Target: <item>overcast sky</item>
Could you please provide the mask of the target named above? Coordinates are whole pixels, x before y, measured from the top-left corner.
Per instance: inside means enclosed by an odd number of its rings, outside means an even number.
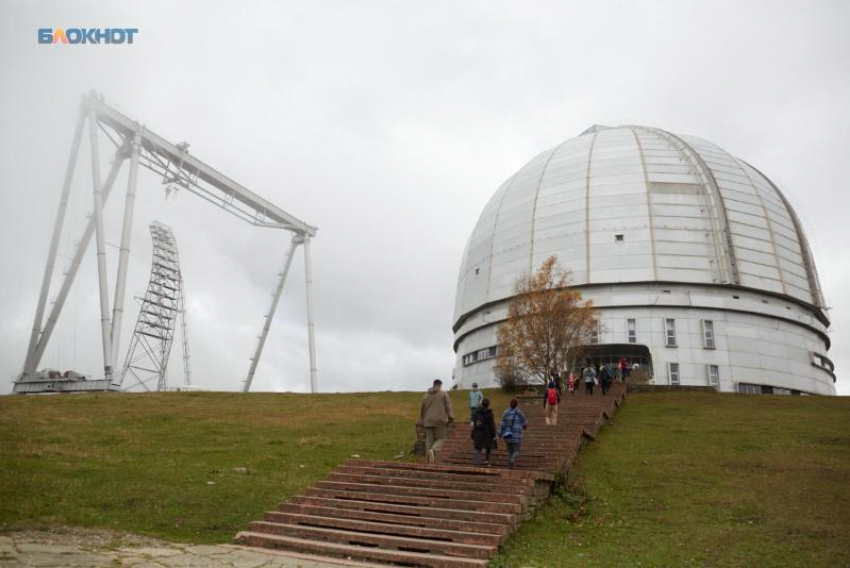
[[[91,89],[168,140],[190,142],[190,152],[301,219],[320,227],[313,249],[320,388],[325,391],[422,389],[435,377],[450,378],[453,365],[451,322],[460,254],[483,206],[499,185],[532,157],[595,124],[643,124],[706,138],[754,165],[785,189],[807,229],[833,319],[831,356],[837,365],[839,393],[850,394],[850,382],[839,379],[850,366],[850,270],[847,247],[850,68],[850,2],[562,2],[106,2],[0,1],[0,356],[0,393],[11,392],[11,381],[22,367],[80,97]],[[186,284],[194,384],[211,389],[240,389],[289,239],[285,232],[251,227],[185,192],[167,197],[158,177],[144,171],[140,177],[127,296],[144,294],[150,263],[150,221],[169,223],[177,237]],[[303,256],[295,261],[255,379],[255,390],[309,390]],[[91,249],[42,365],[102,373],[95,257]],[[43,27],[134,27],[140,30],[132,46],[37,45],[37,29]],[[84,149],[77,172],[53,295],[91,205],[89,157]],[[105,213],[112,289],[127,167]],[[139,306],[128,300],[120,361],[124,356]],[[170,373],[172,383],[183,381],[176,347]]]

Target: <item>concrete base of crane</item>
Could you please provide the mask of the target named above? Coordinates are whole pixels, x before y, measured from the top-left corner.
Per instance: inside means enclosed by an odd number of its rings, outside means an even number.
[[[13,385],[13,394],[40,394],[86,392],[96,392],[119,391],[121,386],[113,384],[111,380],[105,379],[92,380],[90,377],[73,372],[62,373],[49,370],[44,370],[33,376],[20,375]]]

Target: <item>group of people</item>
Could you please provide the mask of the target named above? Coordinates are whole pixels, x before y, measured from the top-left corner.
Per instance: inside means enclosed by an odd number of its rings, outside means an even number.
[[[510,407],[502,413],[500,424],[497,429],[494,411],[490,406],[490,401],[479,389],[477,383],[473,383],[468,399],[469,421],[472,428],[471,437],[474,445],[476,465],[490,466],[491,452],[498,447],[498,437],[505,442],[509,455],[509,466],[513,469],[519,456],[523,432],[527,427],[528,422],[516,399],[511,400]],[[442,380],[436,379],[425,395],[421,404],[419,422],[425,431],[428,462],[433,463],[447,436],[449,425],[455,421],[449,396],[442,388]],[[625,358],[621,358],[615,368],[608,364],[595,365],[590,361],[577,373],[573,370],[566,374],[566,389],[571,394],[575,394],[581,381],[585,384],[585,396],[593,396],[595,385],[599,385],[603,396],[607,395],[613,381],[627,381],[630,369]],[[544,393],[545,424],[549,426],[557,425],[558,409],[564,387],[561,373],[553,369]]]
[[[528,420],[519,408],[517,399],[511,399],[509,408],[502,414],[500,425],[497,430],[494,413],[489,401],[478,388],[475,382],[469,396],[469,416],[472,427],[471,437],[475,452],[475,465],[489,467],[492,451],[498,447],[498,438],[502,439],[506,445],[509,457],[509,467],[513,470],[519,456],[523,432],[527,428]],[[437,378],[425,395],[421,405],[419,422],[425,431],[426,439],[426,451],[429,463],[435,463],[437,453],[447,437],[449,425],[455,421],[449,396],[442,388],[442,382]]]
[[[595,385],[599,385],[602,395],[606,395],[613,381],[627,382],[630,370],[627,360],[623,356],[614,368],[611,364],[600,364],[598,367],[588,360],[586,365],[580,369],[578,373],[573,369],[567,375],[567,391],[573,395],[579,389],[580,383],[584,383],[586,396],[592,396]],[[559,393],[563,390],[560,373],[552,370],[550,383],[554,383]]]

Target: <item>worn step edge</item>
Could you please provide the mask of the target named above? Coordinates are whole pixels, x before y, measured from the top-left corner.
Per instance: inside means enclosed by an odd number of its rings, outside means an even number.
[[[458,543],[411,537],[404,537],[338,529],[333,529],[301,525],[292,525],[276,524],[274,528],[277,532],[272,534],[251,529],[249,532],[275,537],[284,536],[359,546],[375,546],[404,551],[412,550],[425,554],[438,552],[449,556],[459,557],[487,559],[493,556],[498,549],[497,545],[482,545]],[[273,525],[260,521],[251,524],[262,524]]]
[[[389,485],[414,486],[438,488],[445,487],[457,487],[476,491],[493,492],[523,493],[529,488],[530,484],[519,485],[508,482],[500,483],[495,480],[485,481],[478,483],[473,482],[438,479],[419,479],[411,477],[404,477],[373,475],[347,472],[334,470],[325,479],[331,481],[350,479],[354,482],[368,482],[375,485]]]
[[[403,495],[393,494],[389,495],[376,493],[317,488],[311,487],[304,492],[305,495],[322,496],[328,496],[339,499],[351,499],[370,502],[426,506],[465,510],[476,510],[514,514],[521,512],[522,508],[521,504],[455,499],[443,499],[436,497]]]
[[[345,464],[350,465],[366,464],[385,469],[395,469],[414,470],[421,469],[427,471],[445,472],[454,473],[461,475],[477,475],[528,478],[536,477],[528,472],[513,472],[506,470],[495,470],[482,468],[449,466],[431,465],[409,462],[381,462],[365,460],[348,460]]]
[[[418,486],[358,483],[341,481],[318,481],[311,487],[319,489],[341,490],[358,492],[381,493],[389,495],[396,495],[439,498],[444,499],[475,501],[491,503],[510,503],[523,504],[527,500],[525,492],[518,494],[514,493],[498,494],[473,491],[466,491]]]
[[[275,525],[299,525],[347,530],[378,535],[386,535],[419,538],[466,544],[476,544],[494,546],[499,546],[501,539],[500,535],[434,528],[386,523],[293,513],[276,513],[285,517],[274,520],[253,521],[249,526],[249,530],[256,532],[270,532],[275,534]]]
[[[263,519],[274,522],[278,515],[311,515],[350,520],[383,523],[391,523],[413,527],[434,528],[464,532],[471,532],[503,537],[508,533],[509,526],[498,523],[485,523],[466,520],[387,513],[337,507],[326,507],[318,505],[309,505],[301,503],[285,503],[280,505],[278,510],[265,512]]]
[[[395,563],[410,566],[418,566],[432,568],[482,568],[487,566],[488,562],[484,560],[429,554],[418,553],[348,545],[289,537],[266,535],[249,531],[243,531],[236,536],[237,540],[253,546],[268,548],[314,552],[347,558],[367,560],[376,560]]]
[[[355,510],[361,510],[377,512],[386,512],[390,510],[397,514],[404,514],[412,516],[428,518],[432,517],[457,520],[465,520],[504,525],[511,527],[515,526],[516,514],[509,513],[462,509],[455,509],[431,506],[425,507],[408,504],[386,503],[353,499],[343,499],[304,495],[300,495],[293,498],[293,503],[313,505],[311,502],[322,503],[318,506],[333,506]]]

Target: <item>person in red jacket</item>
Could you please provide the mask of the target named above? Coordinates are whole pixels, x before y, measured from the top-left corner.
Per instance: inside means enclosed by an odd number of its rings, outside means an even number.
[[[554,381],[550,381],[544,394],[545,421],[546,425],[553,426],[557,424],[558,412],[558,406],[561,399],[561,395],[559,389]]]
[[[628,374],[628,366],[627,361],[625,357],[621,357],[618,364],[618,380],[622,382],[626,381]]]

